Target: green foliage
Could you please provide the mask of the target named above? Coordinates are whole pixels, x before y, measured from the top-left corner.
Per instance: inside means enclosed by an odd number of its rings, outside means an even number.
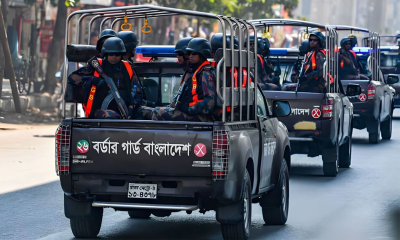
[[[272,11],[272,5],[277,4],[282,4],[285,6],[285,10],[289,13],[289,16],[291,16],[291,11],[297,7],[299,0],[181,0],[178,4],[170,5],[167,3],[170,1],[162,0],[161,5],[168,7],[177,7],[190,10],[194,10],[198,11],[209,12],[242,18],[246,18],[251,15],[253,19],[260,18],[270,18],[274,17],[274,13]]]
[[[70,7],[78,7],[79,5],[79,0],[65,0],[65,6]]]
[[[57,7],[58,5],[58,1],[65,1],[65,6],[70,7],[77,7],[79,4],[79,0],[50,0],[50,4],[54,7]],[[39,0],[24,0],[24,3],[30,6],[32,6]]]

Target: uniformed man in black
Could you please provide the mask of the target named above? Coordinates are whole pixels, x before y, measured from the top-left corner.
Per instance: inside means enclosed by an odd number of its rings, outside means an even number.
[[[133,99],[131,92],[134,76],[131,66],[128,62],[121,60],[126,51],[123,41],[116,37],[110,37],[103,44],[101,52],[103,58],[98,60],[103,69],[104,73],[109,77],[113,79],[118,91],[126,106],[130,107],[132,111],[131,110],[130,116],[135,119],[142,105],[142,101],[141,94],[137,94]],[[77,70],[69,76],[68,81],[75,87],[83,87],[85,92],[84,101],[84,107],[87,118],[120,118],[120,112],[114,99],[107,107],[102,109],[102,105],[110,90],[105,81],[90,65]]]

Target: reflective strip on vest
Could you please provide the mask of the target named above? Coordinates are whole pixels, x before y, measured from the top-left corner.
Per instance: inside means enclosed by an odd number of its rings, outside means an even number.
[[[95,77],[99,77],[101,75],[96,71],[95,70],[94,75]],[[99,58],[98,61],[100,65],[101,67],[102,65],[102,59]]]
[[[257,54],[258,57],[261,63],[262,67],[264,67],[264,61],[261,55]]]
[[[355,52],[351,50],[349,50],[353,55],[356,60],[357,58],[357,56]]]
[[[130,63],[126,61],[122,61],[125,66],[126,69],[129,75],[129,77],[131,80],[133,76],[133,72],[132,67]]]
[[[194,73],[192,77],[192,102],[190,103],[189,104],[190,107],[198,103],[204,101],[198,99],[197,88],[197,78],[196,76],[199,70],[200,71],[204,66],[209,65],[210,65],[210,62],[206,61],[202,63]]]
[[[91,111],[93,103],[94,97],[97,87],[94,85],[92,85],[91,88],[88,100],[86,105],[83,104],[83,107],[85,111],[86,118],[89,118]]]
[[[92,109],[94,97],[97,89],[98,88],[94,85],[92,85],[91,88],[88,100],[86,105],[83,104],[83,106],[85,113],[86,117],[89,118]],[[124,63],[125,67],[128,72],[130,79],[132,79],[133,75],[133,71],[131,66],[129,62],[123,61],[122,62]],[[100,77],[100,75],[96,70],[94,73],[95,78],[96,77]],[[101,67],[102,63],[102,59],[98,59],[98,61]]]

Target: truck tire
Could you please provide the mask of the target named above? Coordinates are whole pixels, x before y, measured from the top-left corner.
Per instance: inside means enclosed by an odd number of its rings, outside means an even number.
[[[352,131],[353,133],[352,127],[350,131],[349,137],[346,143],[339,147],[339,167],[342,168],[349,168],[351,164],[352,148]]]
[[[70,224],[73,235],[77,238],[93,238],[97,237],[101,227],[103,215],[103,208],[96,208],[92,207],[90,216],[70,218]]]
[[[381,125],[379,119],[377,122],[377,131],[374,133],[369,133],[369,143],[376,144],[379,142],[381,133],[380,126]]]
[[[273,202],[279,202],[279,206],[267,207],[262,207],[262,211],[264,222],[268,225],[284,225],[286,222],[288,217],[289,203],[289,173],[287,165],[285,160],[283,160],[279,177],[278,185],[272,191],[267,193],[263,198],[267,198],[271,197],[277,199],[269,199]]]
[[[243,212],[243,217],[242,221],[236,224],[229,224],[221,223],[221,228],[223,237],[225,240],[229,240],[233,239],[242,240],[248,239],[250,235],[251,217],[252,202],[251,195],[251,182],[249,174],[246,168],[245,172],[244,183],[243,183],[241,203],[244,207]]]
[[[329,176],[334,177],[337,175],[338,171],[338,166],[339,150],[339,146],[337,142],[336,142],[335,146],[332,147],[323,151],[322,157],[323,163],[323,172],[325,176]]]
[[[392,117],[393,116],[389,115],[388,119],[381,123],[381,127],[380,125],[381,131],[381,135],[382,139],[389,140],[391,139],[392,133]]]
[[[132,210],[128,211],[129,216],[130,218],[139,219],[148,219],[150,217],[151,213],[151,211],[147,210],[138,209],[136,210]]]

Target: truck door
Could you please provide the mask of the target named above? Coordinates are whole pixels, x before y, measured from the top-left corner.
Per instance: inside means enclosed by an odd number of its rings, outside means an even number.
[[[342,139],[343,139],[349,135],[350,123],[351,121],[350,116],[350,109],[352,106],[352,104],[348,98],[348,97],[341,93],[340,92],[341,99],[342,97],[343,109],[343,124],[342,128],[343,132]]]
[[[260,144],[262,144],[261,149],[261,155],[260,157],[261,161],[260,184],[260,189],[261,189],[270,185],[270,176],[272,165],[273,158],[275,150],[276,144],[276,122],[269,118],[269,109],[266,101],[265,101],[263,93],[259,89],[257,92],[257,112],[260,124],[260,136],[261,134]]]
[[[382,106],[382,112],[383,116],[381,116],[381,120],[382,120],[388,116],[390,113],[391,115],[391,102],[392,98],[391,94],[392,94],[388,84],[386,82],[380,69],[379,71],[380,77],[382,85],[384,96],[384,106]]]

